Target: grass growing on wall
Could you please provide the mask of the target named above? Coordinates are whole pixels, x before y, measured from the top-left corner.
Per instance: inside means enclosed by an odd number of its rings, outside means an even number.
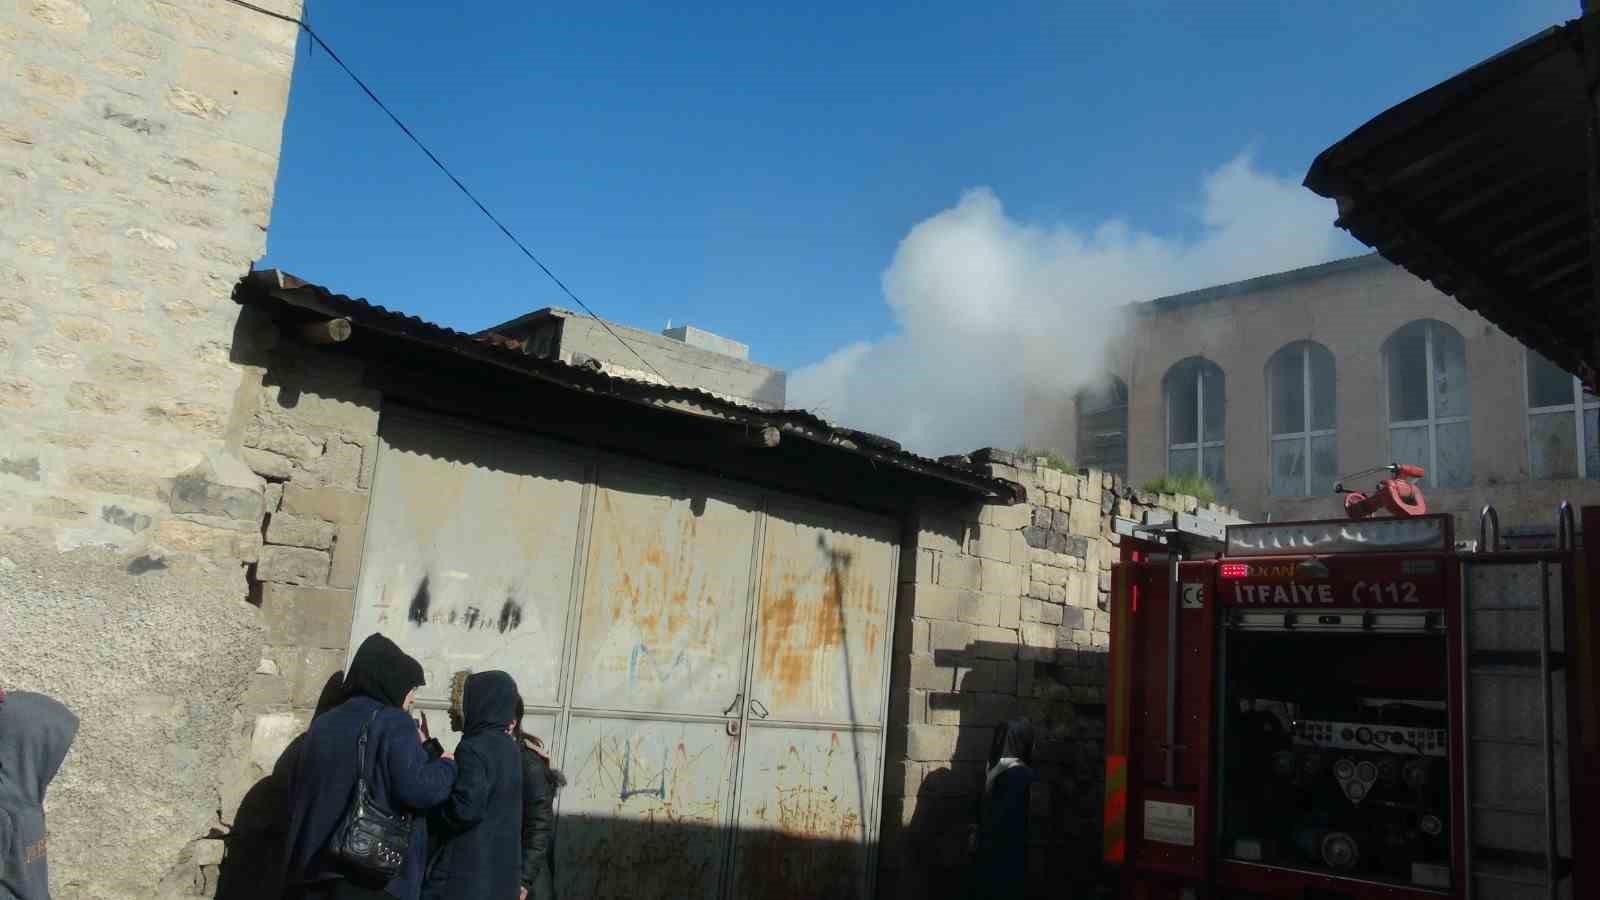
[[[1165,475],[1144,484],[1143,490],[1150,493],[1163,493],[1195,496],[1202,505],[1214,503],[1218,494],[1215,485],[1198,475],[1185,475],[1179,476]]]
[[[1075,473],[1078,468],[1058,452],[1046,450],[1036,450],[1024,447],[1014,451],[1015,455],[1022,458],[1032,460],[1038,460],[1042,459],[1045,466],[1064,472]]]

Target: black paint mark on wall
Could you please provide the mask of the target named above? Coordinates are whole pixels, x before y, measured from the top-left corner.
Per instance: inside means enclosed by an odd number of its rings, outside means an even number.
[[[520,627],[522,620],[522,610],[521,605],[514,602],[514,598],[508,596],[501,609],[498,621],[498,632],[503,634],[510,630],[514,630]]]
[[[147,529],[151,523],[150,517],[144,514],[131,512],[119,506],[111,505],[101,508],[101,517],[104,522],[129,530],[136,533]]]
[[[468,606],[463,617],[463,625],[468,630],[472,630],[476,628],[481,614],[479,609],[474,606]]]
[[[417,588],[409,607],[408,614],[409,621],[419,626],[426,624],[431,603],[428,582],[428,578],[424,576]]]
[[[165,570],[168,566],[162,558],[145,555],[132,559],[127,566],[127,571],[132,575],[141,575],[153,571]]]

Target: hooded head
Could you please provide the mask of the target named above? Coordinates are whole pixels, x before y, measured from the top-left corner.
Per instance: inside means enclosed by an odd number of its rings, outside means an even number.
[[[1003,759],[1015,759],[1025,765],[1031,765],[1034,746],[1034,731],[1030,722],[1025,718],[1017,718],[996,726],[988,759],[989,766],[993,767]]]
[[[463,731],[465,726],[463,703],[466,681],[472,674],[470,670],[458,670],[452,675],[449,699],[448,715],[452,729],[457,732]]]
[[[9,834],[0,829],[0,896],[15,896],[24,900],[48,900],[47,849],[43,805],[46,788],[57,773],[77,733],[78,719],[64,705],[44,695],[27,692],[7,693],[0,705],[0,815],[9,820]]]
[[[503,731],[515,718],[519,694],[514,679],[503,671],[494,670],[472,674],[465,679],[462,701],[463,734],[470,735],[490,729]]]
[[[362,643],[353,658],[344,678],[346,697],[360,695],[369,697],[390,706],[403,707],[410,692],[425,683],[424,670],[420,663],[405,653],[390,639],[380,634],[373,634]]]

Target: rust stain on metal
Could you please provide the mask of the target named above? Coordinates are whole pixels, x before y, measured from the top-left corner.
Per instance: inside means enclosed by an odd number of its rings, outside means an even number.
[[[847,552],[824,550],[822,560],[788,558],[780,554],[779,542],[769,542],[763,553],[759,667],[761,674],[773,684],[779,701],[797,705],[818,694],[824,680],[839,677],[835,667],[844,665],[843,643],[849,638],[847,627],[860,628],[859,639],[865,647],[863,661],[873,658],[881,638],[884,607],[869,573],[851,569]]]

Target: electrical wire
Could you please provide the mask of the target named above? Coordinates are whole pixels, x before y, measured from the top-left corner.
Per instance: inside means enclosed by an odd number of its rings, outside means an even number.
[[[339,56],[329,44],[305,21],[257,5],[246,0],[226,0],[235,5],[294,25],[304,32],[314,44],[324,50],[333,61],[366,95],[493,224],[568,297],[593,318],[652,373],[670,385],[670,381],[578,296],[517,237],[439,158]]]

